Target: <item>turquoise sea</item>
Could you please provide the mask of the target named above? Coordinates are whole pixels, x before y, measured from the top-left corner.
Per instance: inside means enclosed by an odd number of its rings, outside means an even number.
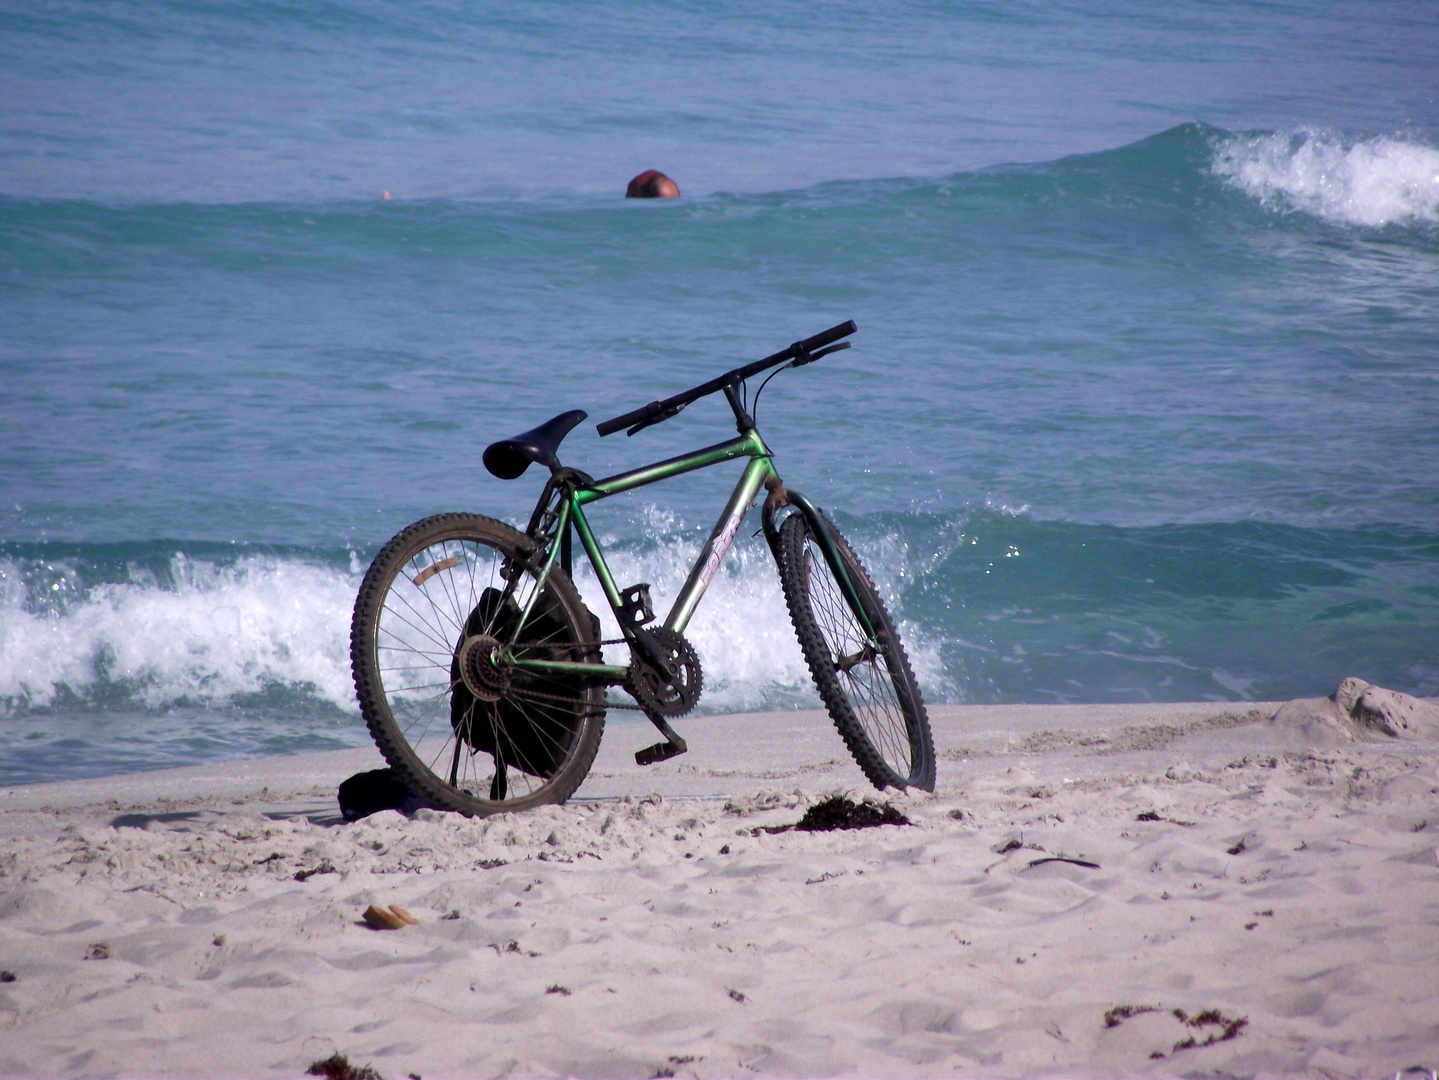
[[[752,4],[168,2],[0,4],[0,733],[0,785],[366,743],[347,666],[349,608],[367,560],[403,524],[434,512],[464,509],[522,522],[540,480],[496,481],[479,465],[483,446],[573,407],[600,421],[853,317],[854,348],[774,380],[758,415],[785,479],[832,512],[892,601],[929,699],[948,702],[1238,700],[1326,694],[1347,674],[1412,693],[1439,695],[1439,10],[1434,4],[1121,3]],[[690,628],[707,673],[702,712],[816,706],[766,549],[746,532]],[[735,477],[719,468],[596,509],[620,578],[674,594]],[[564,458],[597,476],[719,440],[731,429],[722,401],[709,401],[631,439],[577,429]],[[678,201],[624,201],[625,181],[644,168],[663,168],[683,190]]]

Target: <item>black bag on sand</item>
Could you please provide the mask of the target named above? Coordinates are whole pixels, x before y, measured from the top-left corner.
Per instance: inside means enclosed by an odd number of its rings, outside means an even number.
[[[340,812],[345,821],[352,822],[380,811],[393,809],[409,815],[422,808],[432,808],[423,798],[411,792],[400,776],[391,767],[356,774],[340,784],[338,794]]]

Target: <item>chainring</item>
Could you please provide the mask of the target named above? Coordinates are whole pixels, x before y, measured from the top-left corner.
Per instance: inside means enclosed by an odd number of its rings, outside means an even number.
[[[646,711],[665,718],[675,718],[687,714],[698,701],[702,688],[702,674],[700,660],[690,643],[679,633],[661,626],[639,628],[635,633],[649,636],[667,658],[666,671],[659,670],[645,650],[635,647],[625,687]]]

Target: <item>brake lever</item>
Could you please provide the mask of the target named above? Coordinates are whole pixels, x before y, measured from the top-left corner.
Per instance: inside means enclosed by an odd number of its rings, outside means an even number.
[[[795,358],[789,366],[796,368],[813,362],[825,356],[851,347],[851,342],[845,341],[821,349],[812,353],[807,353]]]
[[[630,438],[647,427],[653,426],[677,415],[684,410],[687,404],[680,404],[664,410],[656,415],[629,428],[626,433]]]

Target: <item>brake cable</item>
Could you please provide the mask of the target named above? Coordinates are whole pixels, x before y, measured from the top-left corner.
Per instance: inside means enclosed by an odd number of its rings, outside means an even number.
[[[765,378],[756,392],[752,404],[747,405],[747,410],[757,426],[757,407],[760,396],[770,380],[783,371],[795,365],[792,361],[779,367]]]

